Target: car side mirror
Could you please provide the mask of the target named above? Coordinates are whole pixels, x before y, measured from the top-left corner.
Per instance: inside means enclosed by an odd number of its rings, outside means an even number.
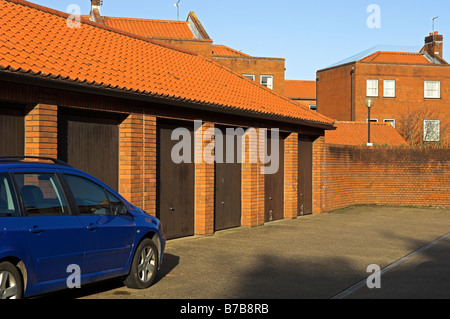
[[[112,206],[113,214],[116,216],[125,215],[127,214],[127,210],[125,205],[121,204],[113,204]]]

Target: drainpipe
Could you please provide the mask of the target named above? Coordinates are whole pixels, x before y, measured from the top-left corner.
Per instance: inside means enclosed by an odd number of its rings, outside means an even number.
[[[317,74],[316,79],[316,111],[319,112],[319,102],[318,89],[319,81],[319,77]]]
[[[351,110],[350,117],[350,121],[353,121],[353,111],[354,107],[353,102],[353,97],[354,75],[355,68],[353,65],[351,72],[350,71],[351,79],[351,98],[350,96],[351,107],[350,112]]]

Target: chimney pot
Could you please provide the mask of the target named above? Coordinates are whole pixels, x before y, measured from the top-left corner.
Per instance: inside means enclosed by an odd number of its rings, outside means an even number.
[[[422,50],[423,51],[427,52],[431,57],[439,56],[441,59],[443,55],[443,35],[440,35],[438,31],[433,31],[435,32],[430,33],[430,35],[425,38],[425,44]]]
[[[91,18],[90,19],[95,22],[103,24],[103,17],[101,17],[100,8],[103,4],[103,0],[91,0],[91,10],[90,14]]]

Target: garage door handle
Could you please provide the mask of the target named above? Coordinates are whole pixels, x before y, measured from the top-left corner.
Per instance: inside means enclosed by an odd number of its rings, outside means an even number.
[[[176,210],[172,207],[170,207],[169,209],[170,211],[174,211]]]
[[[221,204],[224,205],[226,203],[222,201]]]

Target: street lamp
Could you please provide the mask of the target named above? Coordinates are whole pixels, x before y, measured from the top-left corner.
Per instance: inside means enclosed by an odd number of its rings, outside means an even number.
[[[373,106],[375,102],[373,98],[369,97],[367,97],[364,102],[366,106],[368,109],[368,141],[367,146],[373,146],[373,143],[371,143],[370,136],[370,121],[371,123],[370,111]]]

